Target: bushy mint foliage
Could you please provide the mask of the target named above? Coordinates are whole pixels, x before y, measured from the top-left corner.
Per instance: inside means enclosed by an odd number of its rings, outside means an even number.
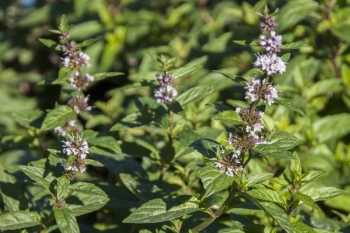
[[[105,100],[97,100],[92,89],[108,79],[122,78],[123,72],[109,72],[113,66],[123,69],[110,58],[131,48],[130,43],[137,40],[157,21],[165,19],[139,12],[145,24],[139,24],[135,30],[132,19],[135,15],[128,16],[130,21],[120,20],[126,14],[132,14],[133,2],[121,1],[117,6],[112,3],[108,7],[95,3],[106,30],[111,30],[102,41],[85,37],[94,24],[87,21],[86,31],[69,24],[70,15],[61,15],[58,29],[50,29],[56,39],[39,38],[40,42],[56,54],[57,78],[44,78],[37,85],[60,86],[59,101],[52,104],[53,108],[43,110],[22,108],[4,111],[5,116],[18,124],[19,133],[8,130],[1,139],[2,153],[16,149],[32,153],[33,157],[0,164],[0,231],[7,232],[233,232],[346,232],[350,217],[345,214],[348,209],[335,201],[348,196],[345,177],[348,151],[346,136],[350,130],[345,124],[349,118],[349,113],[339,113],[321,117],[315,113],[327,102],[325,94],[342,92],[343,103],[348,103],[347,65],[338,61],[346,46],[330,44],[332,57],[330,63],[326,60],[320,61],[298,54],[311,47],[303,41],[293,42],[298,36],[289,34],[288,29],[303,19],[320,5],[313,1],[290,1],[279,11],[270,12],[263,0],[256,4],[255,11],[247,2],[241,3],[247,28],[260,27],[250,34],[250,41],[236,40],[235,34],[225,33],[208,42],[200,48],[208,55],[188,58],[191,50],[199,48],[191,38],[187,43],[180,36],[159,38],[148,37],[150,45],[155,40],[172,40],[169,45],[143,51],[141,65],[132,58],[128,58],[130,82],[107,92]],[[194,7],[192,3],[184,3],[175,6],[162,28],[180,27],[186,31],[186,21],[180,19],[185,15],[189,17]],[[343,28],[329,26],[335,2],[331,1],[325,8],[325,18],[318,26],[317,31],[344,41]],[[219,29],[227,23],[213,12],[215,21],[210,14],[205,2],[198,1],[199,15],[205,23],[202,33]],[[215,5],[225,17],[238,14],[234,3],[222,2]],[[227,53],[233,56],[241,49],[250,50],[216,64],[215,53]],[[20,21],[18,25],[24,27],[38,22],[39,14]],[[321,71],[330,67],[336,78],[326,79]],[[242,65],[241,70],[225,69],[230,63]],[[84,1],[75,1],[76,6],[89,7]],[[316,83],[311,79],[318,71],[321,78]],[[204,67],[211,62],[215,68],[210,72]],[[336,161],[340,171],[333,171],[332,161]],[[81,15],[83,10],[76,7],[76,15]],[[48,5],[42,8],[43,13],[52,8]],[[192,31],[197,39],[202,39]]]

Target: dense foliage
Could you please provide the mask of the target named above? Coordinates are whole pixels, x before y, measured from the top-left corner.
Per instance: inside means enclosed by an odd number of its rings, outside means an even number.
[[[244,1],[194,0],[190,1],[84,0],[20,0],[0,1],[0,232],[267,232],[350,232],[350,214],[350,112],[350,12],[349,1],[278,0]]]

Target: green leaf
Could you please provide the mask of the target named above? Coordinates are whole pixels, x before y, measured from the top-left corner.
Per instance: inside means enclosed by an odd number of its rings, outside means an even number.
[[[335,188],[331,187],[313,187],[303,191],[301,193],[309,196],[315,201],[331,199],[344,194],[348,193],[348,191]]]
[[[56,78],[48,78],[50,79],[41,80],[41,81],[36,84],[38,85],[62,85],[66,84],[66,81],[60,81]]]
[[[240,118],[239,114],[232,110],[230,110],[226,111],[220,112],[211,119],[213,120],[218,120],[226,124],[231,125],[239,125],[243,124],[241,117]]]
[[[61,17],[60,26],[59,24],[59,29],[64,32],[68,30],[68,22],[66,16],[63,14]]]
[[[117,153],[122,153],[121,148],[117,140],[111,136],[108,136],[104,134],[90,130],[85,130],[83,133],[84,136],[89,144],[89,145],[93,145],[109,149]]]
[[[286,159],[293,160],[295,159],[292,154],[292,153],[288,151],[283,148],[277,147],[272,144],[259,144],[255,146],[254,145],[253,150],[268,157],[270,157],[282,159]]]
[[[181,116],[186,116],[186,114],[183,109],[179,102],[175,100],[174,99],[171,103],[167,104],[168,107],[170,111],[171,111],[176,114],[183,115]]]
[[[322,95],[327,95],[330,93],[335,93],[340,92],[343,88],[342,81],[341,79],[333,78],[334,79],[329,79],[321,80],[313,84],[305,93],[307,98],[310,99]]]
[[[197,176],[200,178],[206,191],[206,196],[209,196],[215,192],[223,190],[229,187],[232,183],[234,179],[234,178],[227,175],[218,170],[218,168],[217,168],[212,165],[208,165],[204,167],[199,171]]]
[[[45,117],[46,116],[44,112],[38,110],[23,109],[19,110],[13,110],[5,112],[3,113],[15,121],[19,124],[27,128],[32,127],[39,129],[40,129]]]
[[[62,176],[58,179],[57,186],[57,198],[58,200],[62,199],[65,195],[67,191],[70,184],[70,180],[65,176],[64,175]]]
[[[316,231],[311,227],[301,222],[300,222],[296,221],[298,222],[293,222],[292,224],[294,232],[295,233],[316,233]]]
[[[2,166],[0,164],[0,191],[1,197],[7,208],[10,212],[12,212],[26,209],[28,208],[28,204],[23,191],[16,181],[15,177],[14,177],[6,172]]]
[[[201,140],[197,140],[190,144],[190,148],[191,147],[196,150],[204,156],[210,159],[211,158],[216,158],[216,151],[220,148],[221,144],[220,144],[214,140],[210,139],[199,139]]]
[[[250,225],[243,226],[242,228],[241,228],[243,232],[242,233],[271,233],[271,229],[268,227],[264,225],[254,224]],[[233,232],[233,233],[237,233],[236,232]],[[240,233],[241,232],[237,232],[238,233]]]
[[[133,113],[127,116],[122,119],[110,129],[110,131],[114,131],[123,130],[130,128],[138,127],[144,125],[149,124],[152,122],[159,122],[161,117],[161,113],[156,109],[143,109],[143,110]]]
[[[271,179],[271,182],[274,183],[285,186],[289,185],[288,181],[287,181],[284,179],[279,177],[275,177]]]
[[[240,194],[247,198],[271,217],[288,233],[293,233],[293,231],[291,223],[287,214],[286,214],[284,209],[278,205],[271,202],[269,202],[259,201],[252,196],[244,192]]]
[[[105,166],[101,163],[95,160],[87,159],[86,158],[85,163],[86,165],[90,165],[96,167],[103,167]]]
[[[248,194],[254,197],[255,198],[265,201],[273,202],[278,204],[285,205],[287,204],[286,198],[275,191],[270,189],[264,188],[261,188],[257,189],[253,189],[245,192]]]
[[[67,208],[71,210],[73,216],[79,216],[88,213],[92,212],[101,208],[107,203],[109,199],[107,195],[103,191],[103,190],[93,184],[84,182],[78,182],[72,185],[71,185],[69,189],[71,192],[67,198],[66,197]]]
[[[80,42],[77,46],[80,48],[85,47],[90,45],[98,40],[98,38],[93,38],[95,39],[90,39],[86,40],[81,43]]]
[[[61,209],[63,210],[54,209],[54,214],[56,221],[57,224],[61,232],[68,233],[79,233],[80,231],[78,224],[75,217],[74,216],[70,210],[66,208]]]
[[[39,38],[39,41],[45,45],[46,46],[52,49],[59,51],[61,51],[61,46],[60,44],[55,42],[55,41],[49,39],[45,39]]]
[[[239,76],[233,75],[223,72],[222,72],[218,70],[211,70],[214,72],[222,74],[222,75],[231,80],[235,82],[244,86],[247,81],[247,80]]]
[[[118,72],[105,72],[103,73],[98,73],[93,75],[95,81],[99,81],[109,77],[113,77],[117,76],[124,75],[124,73]]]
[[[66,81],[70,79],[76,71],[76,69],[73,69],[69,67],[63,67],[59,70],[58,79],[56,80],[61,81]]]
[[[248,178],[247,183],[247,187],[254,186],[252,185],[258,184],[262,182],[266,181],[273,177],[275,175],[272,173],[260,173],[255,175],[254,175]]]
[[[200,210],[198,206],[198,200],[194,197],[183,195],[171,200],[167,199],[160,199],[160,198],[152,200],[144,204],[136,210],[130,215],[122,221],[125,223],[154,223],[167,221],[175,219],[193,212]]]
[[[332,115],[323,117],[313,123],[312,127],[316,138],[320,143],[325,142],[329,140],[337,140],[350,133],[350,123],[349,125],[350,114],[346,113],[341,113],[343,114]]]
[[[311,197],[305,194],[299,193],[299,192],[295,194],[295,199],[300,200],[302,202],[306,205],[313,208],[318,209],[320,208],[318,206]]]
[[[311,171],[303,176],[302,177],[301,181],[304,182],[308,182],[314,180],[323,175],[327,172],[323,171],[318,171],[315,170]]]
[[[202,86],[197,86],[190,89],[178,96],[176,99],[180,104],[181,106],[185,106],[187,104],[198,100],[206,96],[214,91],[214,86],[206,85]]]
[[[301,141],[293,135],[284,131],[276,131],[271,137],[268,141],[273,145],[277,147],[283,148],[287,150],[291,149],[300,144],[301,144]]]
[[[281,46],[281,49],[298,49],[307,45],[309,44],[302,42],[295,42],[293,43],[283,44],[285,45]]]
[[[43,130],[47,130],[52,129],[56,127],[61,126],[67,122],[68,120],[73,118],[76,114],[72,108],[66,105],[62,105],[50,111],[45,118],[41,128]]]
[[[0,230],[5,231],[10,230],[14,230],[18,229],[27,228],[41,224],[41,219],[39,214],[35,212],[19,211],[14,211],[16,212],[11,212],[0,215]]]
[[[206,106],[210,106],[214,107],[217,111],[221,112],[230,110],[234,110],[232,108],[224,104],[215,102],[214,103],[210,103],[206,104]]]
[[[289,61],[291,54],[289,53],[285,53],[287,54],[283,54],[281,58],[282,61],[286,63]]]
[[[276,99],[277,103],[278,103],[290,109],[291,110],[296,112],[304,116],[305,116],[305,114],[303,110],[298,106],[296,105],[292,102],[290,100],[279,97],[277,98]]]
[[[186,66],[176,69],[172,74],[174,77],[176,79],[183,76],[188,76],[188,75],[197,71],[201,69],[203,67],[200,65],[195,65],[197,66],[192,66],[186,67]]]
[[[50,173],[46,172],[44,168],[37,167],[31,166],[19,166],[19,169],[32,179],[45,187],[49,188],[50,187],[50,183],[55,179],[52,175],[52,173]],[[46,174],[47,173],[49,174]]]
[[[234,40],[233,42],[240,45],[247,45],[245,40]]]

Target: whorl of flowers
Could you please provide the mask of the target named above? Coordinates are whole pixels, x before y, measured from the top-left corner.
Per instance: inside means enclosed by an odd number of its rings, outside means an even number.
[[[80,136],[72,136],[71,135],[70,140],[62,141],[63,143],[63,148],[62,152],[66,154],[68,156],[74,156],[76,157],[74,161],[71,166],[64,168],[68,171],[78,171],[82,172],[82,173],[86,171],[85,159],[87,155],[89,152],[89,146],[86,140],[82,139],[82,137]],[[62,160],[61,163],[62,166],[67,166],[67,161]]]
[[[282,36],[280,35],[276,35],[276,32],[274,31],[270,31],[269,30],[268,35],[265,35],[261,34],[259,43],[262,48],[263,48],[268,52],[280,52],[280,49],[282,45]]]
[[[84,98],[77,96],[79,97],[74,97],[72,98],[68,101],[68,105],[73,108],[74,111],[78,114],[80,112],[91,111],[92,107],[93,106],[88,106],[89,95]]]
[[[174,77],[166,72],[165,73],[163,76],[159,74],[156,75],[158,81],[161,85],[161,87],[159,89],[154,91],[154,95],[156,99],[157,103],[164,102],[171,103],[173,100],[178,94],[177,90],[172,86],[174,82]]]
[[[286,70],[286,65],[284,61],[279,57],[275,54],[267,54],[263,55],[259,55],[257,56],[257,60],[253,63],[254,67],[259,68],[263,71],[267,73],[268,75],[277,74],[281,74],[285,72]]]
[[[234,151],[236,152],[232,152],[221,159],[218,160],[214,162],[215,167],[216,167],[223,173],[229,176],[232,176],[237,173],[243,171],[243,167],[240,165],[240,161],[239,157],[240,151]],[[225,149],[221,149],[221,153],[223,156],[226,152],[226,150]]]
[[[247,82],[245,87],[243,88],[247,89],[246,96],[245,98],[254,101],[258,100],[260,98],[264,103],[268,103],[270,106],[273,102],[274,104],[274,99],[278,97],[278,93],[276,89],[271,86],[270,84],[265,85],[261,84],[266,82],[265,78],[262,83],[260,79],[252,79],[251,81]]]
[[[54,132],[59,134],[60,136],[65,137],[67,134],[68,127],[74,128],[73,129],[74,132],[79,132],[80,130],[80,128],[76,125],[76,121],[75,119],[71,119],[67,121],[64,125],[54,128]]]

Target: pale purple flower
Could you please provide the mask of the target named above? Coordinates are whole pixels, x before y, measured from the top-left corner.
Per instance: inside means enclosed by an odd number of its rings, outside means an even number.
[[[159,83],[163,86],[173,85],[172,84],[174,83],[174,79],[173,75],[170,75],[166,73],[164,76],[160,75],[161,74],[156,74],[157,79]]]
[[[259,43],[262,48],[263,48],[268,52],[272,53],[276,52],[279,52],[282,45],[282,36],[280,35],[276,35],[276,32],[274,31],[270,31],[268,35],[260,35],[260,39]]]
[[[92,107],[93,106],[88,106],[88,104],[89,96],[84,97],[86,98],[76,97],[72,98],[68,101],[68,105],[73,108],[73,109],[77,114],[81,112],[90,111],[91,111]]]
[[[268,75],[275,74],[281,74],[285,72],[286,70],[286,66],[285,62],[281,61],[283,60],[275,54],[266,54],[264,55],[259,55],[257,56],[257,60],[253,63],[254,67],[259,68],[263,71],[267,73]]]
[[[164,102],[168,102],[168,103],[172,102],[175,97],[176,97],[178,93],[177,93],[176,89],[170,86],[163,86],[159,88],[161,89],[155,91],[154,94],[154,95],[156,98],[157,103]]]
[[[80,89],[85,88],[89,85],[90,81],[91,83],[94,79],[95,78],[87,73],[81,77],[79,72],[78,71],[73,75],[74,76],[69,79],[71,86],[78,90],[82,90]]]

